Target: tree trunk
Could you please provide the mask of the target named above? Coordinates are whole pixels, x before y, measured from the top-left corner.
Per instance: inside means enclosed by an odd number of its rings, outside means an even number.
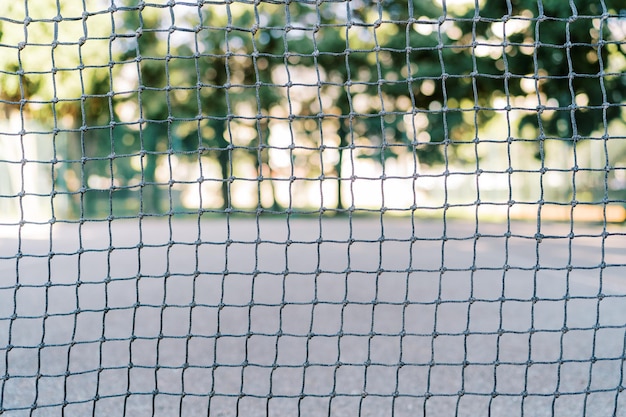
[[[336,206],[337,210],[344,210],[345,208],[342,200],[343,196],[342,187],[342,180],[341,175],[343,159],[343,153],[348,144],[347,135],[349,134],[349,130],[345,128],[343,121],[340,121],[340,125],[338,133],[340,140],[338,148],[339,157],[334,169],[336,173],[337,177],[337,204]]]
[[[265,166],[269,167],[270,171],[268,177],[271,199],[272,203],[270,207],[270,211],[280,211],[281,209],[276,198],[274,183],[271,179],[272,176],[268,150],[270,130],[267,121],[260,121],[259,132],[260,133],[259,142],[258,155],[255,161],[257,165],[260,163]],[[261,175],[261,168],[257,166],[257,172]],[[259,199],[261,196],[261,190],[259,190]],[[261,206],[261,200],[257,203]],[[264,182],[265,180],[265,174],[264,176]]]
[[[155,154],[159,135],[159,127],[152,126],[148,125],[144,131],[142,136],[143,140],[143,148],[146,152],[145,158],[145,162],[143,166],[143,180],[145,184],[142,191],[142,203],[143,207],[142,211],[145,213],[161,213],[161,195],[160,190],[156,184],[157,155]]]
[[[215,142],[217,149],[217,160],[219,164],[222,177],[221,190],[221,194],[223,202],[222,205],[222,209],[228,208],[232,208],[232,202],[230,196],[230,186],[229,179],[232,174],[231,169],[232,150],[227,147],[231,144],[224,139],[225,127],[225,122],[221,120],[215,120],[212,125],[215,135]]]

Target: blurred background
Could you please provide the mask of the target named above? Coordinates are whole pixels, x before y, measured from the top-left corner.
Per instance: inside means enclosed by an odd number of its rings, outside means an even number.
[[[567,219],[573,205],[600,209],[594,216],[601,220],[606,205],[620,222],[626,202],[626,14],[622,0],[586,1],[535,0],[311,1],[140,2],[127,0],[59,1],[5,3],[0,21],[0,214],[3,221],[93,218],[181,213],[224,213],[225,209],[282,212],[286,210],[335,213],[383,208],[399,214],[437,215],[444,207],[450,214],[536,217],[538,202],[554,206],[556,215]]]

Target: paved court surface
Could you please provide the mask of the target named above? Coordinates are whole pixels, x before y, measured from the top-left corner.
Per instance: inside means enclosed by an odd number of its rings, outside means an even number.
[[[20,248],[15,227],[0,229],[0,377],[0,403],[7,416],[62,416],[152,416],[321,416],[512,416],[626,416],[624,361],[626,318],[626,236],[624,227],[608,227],[585,225],[523,223],[499,224],[462,222],[416,221],[407,218],[299,219],[261,219],[188,221],[117,221],[82,225],[24,226]]]

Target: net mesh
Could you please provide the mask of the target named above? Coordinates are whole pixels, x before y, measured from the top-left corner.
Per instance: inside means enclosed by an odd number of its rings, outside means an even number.
[[[623,415],[626,336],[625,232],[626,175],[625,112],[626,22],[620,1],[342,1],[51,1],[5,3],[0,20],[0,179],[0,415],[66,415],[425,415]]]

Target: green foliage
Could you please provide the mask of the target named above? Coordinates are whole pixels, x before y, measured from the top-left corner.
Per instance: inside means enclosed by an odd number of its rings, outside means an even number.
[[[532,94],[539,96],[538,112],[521,119],[520,128],[528,124],[534,126],[543,135],[564,138],[589,136],[606,122],[619,117],[623,91],[626,84],[624,77],[611,71],[613,61],[622,61],[624,54],[622,42],[611,31],[608,24],[617,20],[617,8],[619,1],[595,2],[577,1],[579,2],[521,0],[506,2],[495,0],[486,0],[478,14],[471,10],[458,25],[464,34],[475,33],[475,37],[467,39],[466,43],[479,41],[484,45],[488,44],[489,55],[476,57],[478,94],[480,104],[489,106],[491,97],[497,94],[517,96]],[[507,35],[505,40],[503,34],[506,29]]]
[[[205,2],[200,8],[194,4],[140,4],[130,0],[105,9],[85,9],[80,5],[60,5],[51,0],[39,2],[36,10],[11,1],[0,20],[0,106],[5,114],[22,114],[44,126],[79,136],[80,146],[69,147],[63,156],[70,161],[97,158],[75,170],[84,190],[91,175],[121,179],[128,192],[150,193],[145,211],[162,211],[157,172],[158,163],[172,151],[192,159],[208,155],[220,165],[224,206],[231,205],[228,178],[233,175],[233,150],[244,149],[259,172],[272,163],[266,150],[274,121],[281,118],[313,139],[323,120],[335,120],[338,142],[329,145],[339,155],[328,175],[341,177],[343,154],[348,148],[359,157],[381,161],[415,151],[423,165],[461,160],[455,145],[474,141],[481,127],[494,118],[507,116],[513,129],[505,135],[515,136],[528,126],[535,129],[536,137],[583,138],[595,135],[621,114],[626,85],[623,35],[614,28],[620,25],[620,1],[484,0],[477,11],[472,4],[430,1],[370,0],[347,2]],[[242,126],[257,133],[251,137],[237,137]],[[309,158],[304,151],[293,157],[308,165]],[[305,118],[315,121],[314,125],[298,122]],[[130,162],[139,156],[140,164]]]

